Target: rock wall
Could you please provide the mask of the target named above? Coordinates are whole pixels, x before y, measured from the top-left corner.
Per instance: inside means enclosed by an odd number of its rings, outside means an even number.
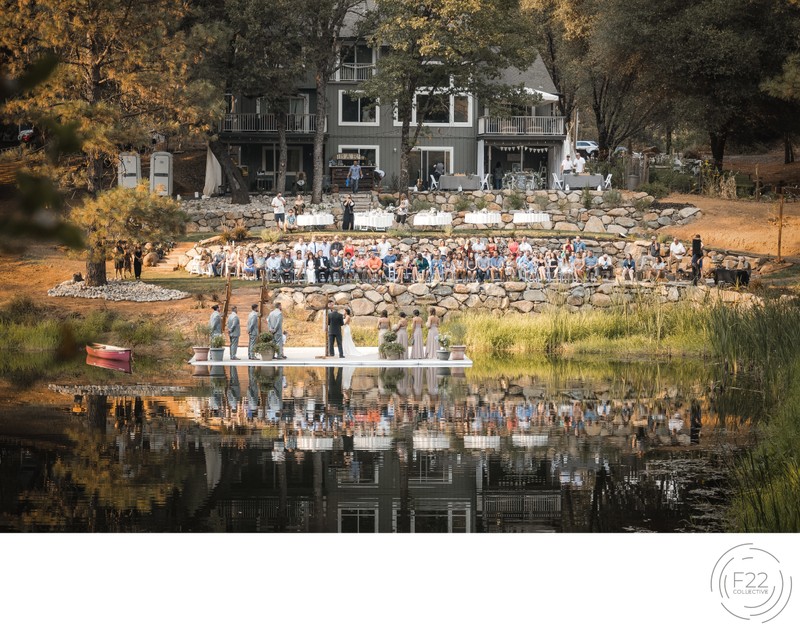
[[[625,237],[631,234],[643,234],[665,226],[685,224],[700,216],[702,211],[692,206],[663,207],[654,204],[654,198],[642,192],[585,190],[568,192],[556,191],[541,191],[528,194],[503,191],[484,193],[479,191],[423,193],[412,194],[412,202],[418,208],[432,207],[454,213],[452,231],[484,229],[488,228],[507,231],[525,229],[553,230]],[[272,229],[276,227],[270,196],[251,196],[251,203],[247,205],[232,205],[225,197],[181,201],[182,209],[189,215],[188,232],[212,232],[243,225],[255,233],[265,228]],[[489,226],[464,223],[464,215],[479,208],[501,212],[502,224]],[[513,224],[513,207],[548,213],[551,220],[535,224]],[[338,194],[325,197],[324,203],[330,205],[339,226],[342,212]],[[373,199],[384,204],[391,203],[392,195],[377,195],[373,193]],[[409,224],[409,228],[415,232],[436,231],[441,233],[441,228],[418,228]]]
[[[425,315],[432,306],[442,318],[469,311],[487,312],[500,316],[510,312],[535,314],[555,308],[566,309],[572,312],[610,308],[639,300],[672,303],[687,301],[698,303],[717,300],[729,303],[752,303],[758,299],[749,294],[681,283],[649,283],[619,284],[614,282],[577,284],[506,282],[502,283],[437,284],[432,286],[425,284],[402,285],[391,283],[377,286],[368,284],[327,285],[303,287],[281,286],[274,290],[273,299],[282,303],[284,309],[297,315],[306,312],[308,320],[321,320],[328,299],[333,299],[337,305],[351,307],[355,324],[375,326],[383,309],[391,316],[403,310],[409,315],[415,308]]]

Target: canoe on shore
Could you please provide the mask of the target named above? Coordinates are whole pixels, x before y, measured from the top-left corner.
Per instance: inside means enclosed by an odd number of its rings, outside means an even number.
[[[111,360],[121,362],[130,362],[132,357],[132,349],[103,344],[95,343],[91,343],[86,346],[87,354],[92,357],[100,359]]]

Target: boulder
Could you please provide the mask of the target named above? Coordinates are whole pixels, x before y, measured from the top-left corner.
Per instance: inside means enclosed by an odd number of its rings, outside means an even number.
[[[601,218],[595,216],[591,216],[586,222],[584,228],[584,232],[599,233],[605,233],[606,231],[605,227]]]
[[[450,310],[458,310],[461,306],[458,300],[457,300],[451,296],[447,296],[439,301],[439,306],[445,309]]]
[[[314,310],[321,310],[325,308],[328,300],[327,296],[321,293],[313,293],[305,296],[305,300],[306,308]]]
[[[527,288],[527,284],[523,282],[511,281],[505,283],[505,290],[512,292],[519,292],[523,291]]]
[[[555,230],[559,231],[574,232],[579,232],[579,228],[576,224],[564,221],[560,221],[555,224]]]
[[[546,297],[543,291],[539,290],[526,290],[523,294],[523,298],[525,301],[536,302],[546,302]]]
[[[699,209],[695,207],[685,207],[678,212],[678,214],[682,219],[686,219],[693,216],[699,212]]]
[[[523,313],[528,313],[532,310],[534,305],[531,301],[525,300],[518,301],[510,303],[511,308]]]
[[[484,287],[484,291],[487,296],[498,297],[506,297],[506,292],[504,288],[498,284],[490,283],[486,283],[482,286]]]
[[[594,293],[590,299],[590,303],[594,306],[600,308],[606,308],[612,306],[612,300],[610,296],[602,293]]]
[[[460,294],[466,294],[470,293],[470,290],[468,286],[464,284],[456,283],[453,288],[455,293]]]
[[[412,294],[416,296],[423,296],[429,294],[430,291],[428,286],[423,283],[414,283],[408,287],[408,291]]]
[[[349,303],[350,299],[350,294],[343,292],[338,292],[332,296],[337,305],[344,305]]]
[[[364,297],[374,303],[383,303],[383,296],[375,290],[369,290],[365,292]]]
[[[393,297],[396,297],[407,292],[407,286],[397,283],[390,283],[388,286],[388,294]]]
[[[375,312],[375,304],[366,298],[358,298],[351,301],[350,306],[353,312],[354,316],[361,316],[370,315]]]

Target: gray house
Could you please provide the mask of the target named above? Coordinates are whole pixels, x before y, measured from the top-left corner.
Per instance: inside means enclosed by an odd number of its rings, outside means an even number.
[[[523,84],[530,91],[542,97],[537,104],[510,115],[496,116],[476,98],[468,94],[451,96],[448,108],[436,108],[423,123],[423,129],[412,157],[411,180],[417,178],[425,184],[432,165],[442,162],[448,174],[490,174],[498,164],[505,171],[532,171],[542,173],[550,184],[550,174],[556,172],[561,161],[565,137],[564,118],[557,115],[557,99],[554,84],[540,58],[526,72],[508,71],[503,79],[510,84]],[[400,125],[391,106],[358,95],[358,85],[376,71],[378,49],[359,44],[349,46],[328,87],[329,110],[325,120],[319,121],[315,114],[316,98],[312,79],[302,86],[292,100],[287,120],[288,155],[287,187],[291,188],[304,175],[308,191],[313,168],[313,135],[318,125],[323,125],[326,133],[325,150],[326,184],[343,184],[345,166],[350,164],[350,156],[360,154],[364,166],[378,166],[386,173],[385,186],[400,170]],[[228,112],[220,123],[221,139],[230,145],[233,156],[243,169],[253,191],[273,191],[277,177],[278,137],[276,115],[268,110],[265,100],[228,95]],[[366,178],[361,188],[368,189],[372,178]],[[418,101],[429,97],[421,90]]]

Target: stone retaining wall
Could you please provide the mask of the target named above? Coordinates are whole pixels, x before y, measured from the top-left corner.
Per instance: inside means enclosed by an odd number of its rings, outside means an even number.
[[[665,226],[685,224],[700,216],[702,212],[693,206],[657,208],[653,207],[654,198],[642,192],[614,191],[601,192],[588,190],[567,192],[557,191],[541,191],[528,194],[503,191],[484,193],[478,191],[423,193],[412,194],[412,200],[419,206],[454,212],[452,231],[483,229],[505,230],[536,229],[616,235],[623,238],[631,234],[644,234]],[[272,198],[268,196],[251,196],[251,203],[247,205],[232,205],[225,197],[197,200],[185,200],[180,203],[189,216],[188,233],[218,231],[243,225],[256,234],[263,229],[276,227],[270,203]],[[489,226],[464,223],[464,213],[475,211],[479,206],[491,211],[501,211],[502,224]],[[534,224],[513,224],[512,205],[550,214],[550,221]],[[331,210],[339,226],[342,212],[337,194],[325,197],[324,203],[331,205]],[[388,203],[390,195],[377,195],[373,193],[373,199]],[[414,227],[409,221],[409,228],[414,231],[429,231],[433,229]],[[297,232],[313,230],[302,228]]]
[[[332,285],[302,287],[282,286],[274,290],[272,299],[281,302],[285,310],[297,315],[306,312],[308,320],[320,320],[328,299],[333,299],[337,305],[351,307],[355,324],[376,326],[379,315],[384,310],[395,317],[400,310],[410,315],[415,308],[425,315],[432,306],[440,317],[446,318],[454,314],[466,312],[487,312],[499,316],[510,312],[533,314],[555,308],[566,309],[573,312],[597,309],[606,309],[640,300],[673,303],[684,301],[699,303],[716,300],[728,303],[752,303],[759,300],[749,294],[681,283],[650,283],[618,284],[613,282],[578,284],[506,282],[502,283],[439,284],[432,286],[420,283],[409,285],[391,283],[382,285],[360,284]]]

